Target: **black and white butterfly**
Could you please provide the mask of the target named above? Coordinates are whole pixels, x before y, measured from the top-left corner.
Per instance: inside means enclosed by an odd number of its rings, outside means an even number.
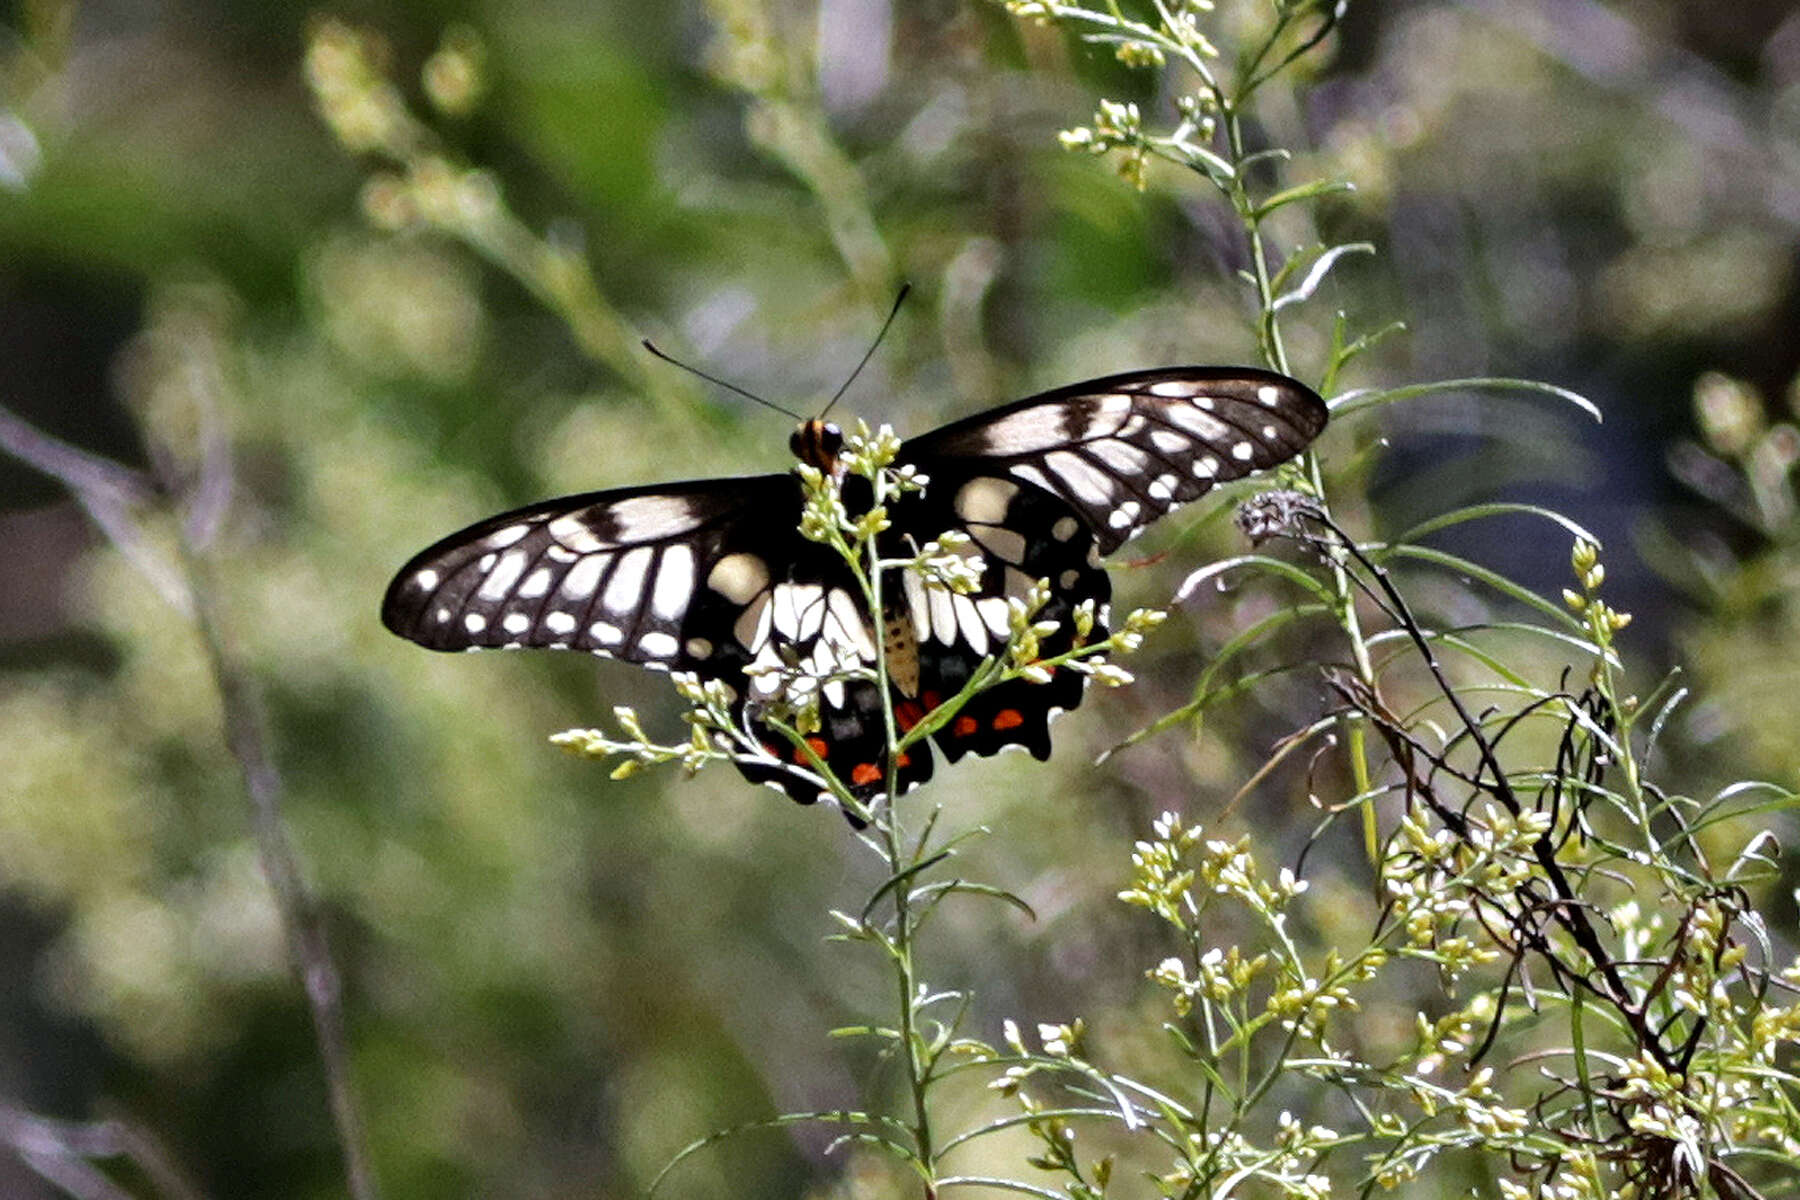
[[[617,489],[555,499],[492,517],[438,542],[406,563],[386,592],[381,620],[394,633],[434,650],[539,647],[581,650],[726,684],[737,724],[757,733],[762,752],[737,755],[741,772],[809,804],[825,791],[805,754],[762,730],[757,718],[781,669],[799,668],[820,681],[820,725],[809,745],[839,778],[867,799],[885,789],[885,713],[877,683],[852,675],[884,650],[897,720],[905,730],[962,688],[984,657],[1003,651],[1010,631],[1008,604],[1045,579],[1050,598],[1034,619],[1057,626],[1039,645],[1045,658],[1074,648],[1076,607],[1091,600],[1103,623],[1111,586],[1100,560],[1158,517],[1224,483],[1297,456],[1324,428],[1328,410],[1315,392],[1285,376],[1256,369],[1187,366],[1132,372],[1075,384],[993,409],[903,442],[895,463],[927,477],[927,487],[891,502],[883,557],[907,558],[948,530],[965,532],[984,565],[979,588],[961,596],[901,569],[885,582],[886,613],[867,613],[855,580],[836,552],[799,534],[803,484],[794,472]],[[1047,759],[1050,717],[1080,704],[1086,676],[1063,669],[1041,684],[1015,679],[979,694],[931,739],[949,761],[1018,746]],[[796,455],[825,472],[837,470],[842,434],[816,419],[802,424],[792,439]],[[900,760],[897,777],[907,789],[931,777],[932,753],[920,740]],[[843,486],[847,507],[869,504],[867,481],[851,478]],[[1107,636],[1098,622],[1088,639]]]

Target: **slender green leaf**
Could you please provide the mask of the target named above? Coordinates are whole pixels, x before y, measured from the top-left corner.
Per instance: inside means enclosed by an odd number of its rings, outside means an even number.
[[[690,1143],[675,1154],[654,1177],[646,1191],[646,1196],[654,1196],[669,1173],[699,1151],[745,1134],[772,1130],[808,1123],[834,1123],[873,1127],[887,1127],[895,1131],[896,1137],[890,1138],[874,1133],[859,1133],[846,1136],[852,1140],[880,1147],[906,1162],[916,1163],[916,1156],[909,1146],[898,1138],[910,1136],[904,1124],[892,1118],[855,1110],[820,1110],[789,1113],[716,1131]]]
[[[1413,545],[1389,544],[1381,547],[1365,546],[1365,551],[1378,561],[1389,558],[1406,558],[1426,562],[1465,576],[1544,613],[1566,628],[1583,633],[1586,627],[1559,603],[1547,599],[1496,571],[1481,566],[1459,556],[1430,548]]]
[[[1470,390],[1526,391],[1550,395],[1571,404],[1599,423],[1603,416],[1597,406],[1574,391],[1541,381],[1496,377],[1474,377],[1433,382],[1388,389],[1356,389],[1337,395],[1328,402],[1334,416],[1341,417],[1360,410],[1439,393]]]
[[[1186,602],[1201,585],[1240,567],[1255,566],[1296,584],[1316,597],[1323,603],[1328,603],[1332,598],[1326,584],[1305,571],[1285,561],[1267,555],[1247,554],[1219,560],[1197,570],[1186,577],[1176,591],[1174,599],[1177,603]]]
[[[1013,893],[997,886],[962,880],[954,880],[930,884],[918,889],[911,894],[913,899],[925,904],[932,904],[950,894],[978,895],[1000,900],[1017,909],[1029,918],[1035,921],[1038,917],[1035,911],[1025,900]]]
[[[1355,186],[1351,181],[1339,179],[1323,179],[1285,189],[1269,197],[1253,211],[1253,219],[1262,220],[1272,213],[1289,204],[1328,195],[1341,194],[1356,191]]]
[[[1431,533],[1470,521],[1496,516],[1520,514],[1538,516],[1561,526],[1574,536],[1604,548],[1600,539],[1574,520],[1556,511],[1533,504],[1510,502],[1494,502],[1456,508],[1417,524],[1391,540],[1395,543],[1413,542]]]
[[[1319,254],[1296,285],[1275,298],[1271,307],[1273,311],[1279,311],[1291,305],[1311,298],[1333,266],[1346,255],[1354,253],[1374,253],[1374,245],[1367,243],[1350,243],[1333,246]]]

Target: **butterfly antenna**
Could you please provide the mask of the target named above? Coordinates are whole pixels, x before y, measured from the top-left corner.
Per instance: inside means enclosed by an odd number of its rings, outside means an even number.
[[[787,416],[798,422],[804,422],[806,418],[739,386],[717,377],[673,357],[662,351],[647,339],[642,339],[642,345],[652,355],[706,381]]]
[[[845,393],[869,361],[885,337],[910,291],[910,283],[903,283],[891,309],[875,339],[865,354],[819,415],[819,420],[823,418]]]

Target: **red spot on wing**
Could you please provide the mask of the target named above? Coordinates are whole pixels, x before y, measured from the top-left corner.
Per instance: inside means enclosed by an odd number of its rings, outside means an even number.
[[[925,711],[918,701],[912,700],[902,700],[895,708],[895,714],[896,722],[901,732],[911,731],[924,717]]]
[[[953,736],[962,737],[970,736],[979,730],[979,724],[972,716],[964,715],[955,719],[952,726]]]
[[[856,765],[851,772],[851,783],[858,785],[865,785],[879,781],[883,775],[877,764],[865,762]]]
[[[992,725],[995,730],[1006,730],[1016,728],[1024,724],[1024,716],[1016,709],[1009,708],[1002,710],[993,717]]]
[[[826,758],[829,751],[829,744],[822,738],[814,736],[805,739],[806,746],[820,759]],[[792,755],[794,762],[798,765],[806,765],[808,761],[806,754],[800,747],[796,746]]]

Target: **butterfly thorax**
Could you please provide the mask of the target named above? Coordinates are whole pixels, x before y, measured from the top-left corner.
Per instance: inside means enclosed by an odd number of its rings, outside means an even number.
[[[844,440],[841,429],[833,423],[814,418],[801,423],[790,438],[790,450],[798,460],[829,474],[835,474]]]

